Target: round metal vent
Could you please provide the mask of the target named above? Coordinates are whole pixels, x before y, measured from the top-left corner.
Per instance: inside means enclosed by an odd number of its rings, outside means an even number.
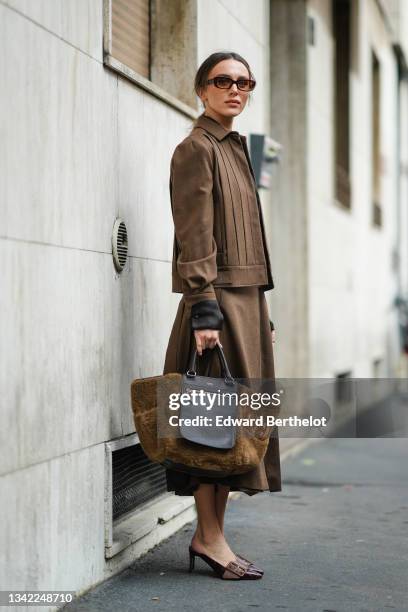
[[[117,271],[120,272],[124,269],[127,260],[128,246],[127,230],[124,221],[120,218],[116,219],[113,227],[112,242],[112,249],[114,264]]]

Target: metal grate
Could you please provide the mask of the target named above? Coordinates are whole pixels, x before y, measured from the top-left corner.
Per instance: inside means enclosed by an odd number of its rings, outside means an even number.
[[[112,464],[113,492],[112,503],[113,519],[115,519],[147,502],[167,490],[166,481],[165,470],[161,465],[151,462],[144,453],[140,445],[135,445],[117,450],[112,452]]]
[[[122,219],[118,218],[115,221],[113,229],[112,240],[112,251],[114,262],[115,267],[119,273],[124,269],[126,263],[128,251],[128,239],[126,225]]]

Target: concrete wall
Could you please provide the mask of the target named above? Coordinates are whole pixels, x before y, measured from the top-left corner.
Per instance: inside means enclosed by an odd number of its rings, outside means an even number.
[[[407,228],[403,228],[399,239],[397,229],[397,200],[399,175],[397,153],[397,100],[398,76],[392,36],[376,0],[352,1],[352,49],[350,83],[350,147],[352,195],[351,210],[341,208],[335,200],[333,44],[331,0],[291,1],[271,0],[271,106],[270,133],[283,145],[282,160],[274,175],[272,215],[270,230],[277,289],[271,297],[272,309],[276,311],[277,345],[275,350],[278,375],[282,377],[331,377],[347,372],[356,377],[395,376],[400,372],[400,358],[397,313],[393,303],[397,292],[396,248],[399,240],[402,254],[406,252]],[[371,109],[371,48],[375,49],[381,64],[381,155],[382,167],[381,190],[383,221],[381,229],[372,226]],[[309,18],[314,22],[314,44],[309,38]],[[402,223],[406,212],[406,203],[402,202]]]
[[[379,373],[384,376],[394,375],[398,357],[396,312],[392,305],[396,290],[396,271],[393,265],[393,252],[396,242],[396,125],[397,67],[386,28],[377,4],[368,0],[353,4],[352,66],[350,95],[351,139],[350,147],[352,196],[351,210],[342,209],[334,204],[334,165],[333,146],[334,124],[332,97],[333,93],[333,42],[331,30],[331,4],[325,0],[309,0],[308,12],[316,22],[316,45],[308,47],[308,175],[309,223],[308,227],[310,262],[309,274],[310,304],[310,374],[316,376],[332,376],[348,370],[356,377],[374,376],[373,360],[380,359],[382,363]],[[375,50],[381,64],[381,135],[383,224],[381,228],[373,227],[371,222],[372,208],[371,179],[371,47]]]
[[[401,88],[400,104],[401,112],[400,146],[401,154],[400,183],[400,255],[401,275],[400,279],[401,287],[400,287],[402,295],[408,297],[408,242],[407,238],[408,230],[408,73],[406,81],[402,83]]]
[[[171,263],[173,230],[168,192],[169,159],[176,145],[189,131],[191,118],[103,66],[103,0],[0,0],[1,112],[0,248],[2,253],[1,313],[0,324],[1,352],[2,426],[0,430],[1,466],[0,483],[2,504],[0,582],[6,589],[86,589],[130,563],[132,550],[107,563],[104,557],[104,443],[135,431],[130,406],[130,383],[134,378],[161,373],[169,334],[180,296],[171,294]],[[233,48],[246,56],[260,82],[252,102],[237,126],[242,132],[267,130],[268,2],[214,1],[210,12],[206,1],[198,1],[198,56],[190,61],[198,63],[217,48]],[[120,276],[115,272],[111,253],[111,230],[117,215],[125,219],[129,237],[129,264]]]
[[[268,220],[275,288],[270,298],[276,331],[275,356],[275,369],[278,377],[296,377],[307,376],[308,366],[308,279],[309,255],[307,241],[307,167],[306,152],[308,128],[306,90],[307,68],[306,43],[306,5],[304,0],[271,0],[270,39],[271,44],[270,67],[271,100],[270,135],[283,146],[280,163],[273,168],[270,213]]]

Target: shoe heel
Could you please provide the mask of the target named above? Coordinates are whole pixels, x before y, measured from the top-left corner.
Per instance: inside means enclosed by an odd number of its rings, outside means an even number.
[[[195,563],[195,556],[194,552],[190,549],[189,550],[189,559],[190,557],[189,571],[190,573],[193,571]]]

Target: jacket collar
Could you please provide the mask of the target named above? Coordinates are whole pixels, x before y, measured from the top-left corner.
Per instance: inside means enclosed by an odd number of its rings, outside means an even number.
[[[202,128],[211,134],[215,137],[220,141],[226,137],[230,135],[236,135],[242,139],[242,138],[236,130],[229,131],[222,126],[221,124],[211,117],[207,116],[203,112],[196,121],[195,126],[196,127]]]

